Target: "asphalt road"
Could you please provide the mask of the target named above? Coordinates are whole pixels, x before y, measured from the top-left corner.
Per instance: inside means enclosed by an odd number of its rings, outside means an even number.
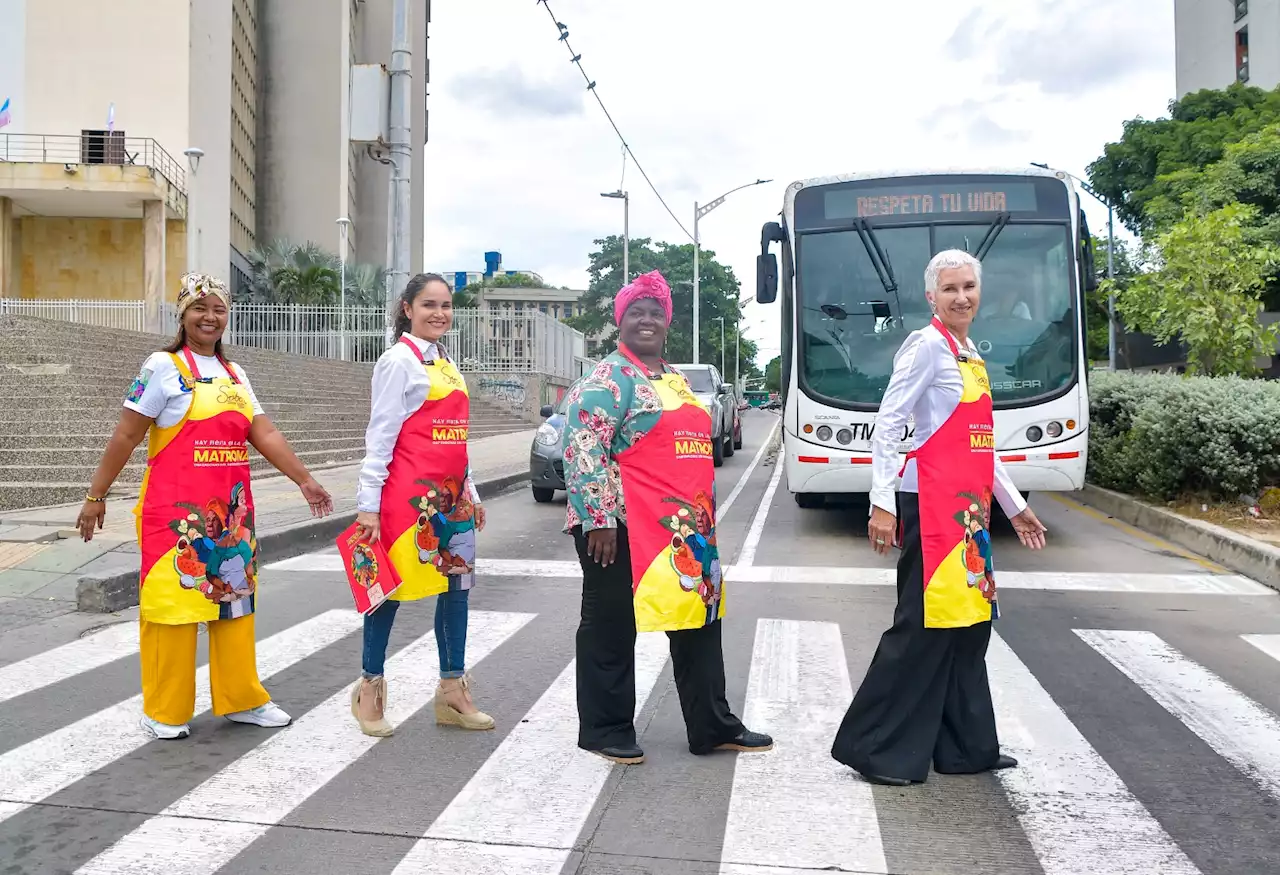
[[[893,612],[892,560],[874,556],[865,542],[866,504],[801,511],[776,476],[767,444],[778,417],[754,410],[746,419],[746,447],[720,468],[721,543],[731,558],[724,638],[730,702],[752,727],[773,733],[778,745],[770,754],[690,756],[662,635],[639,638],[637,704],[646,764],[619,768],[576,750],[572,660],[579,584],[571,541],[561,533],[565,503],[538,505],[524,489],[489,500],[480,582],[473,593],[468,652],[478,701],[498,722],[494,732],[471,734],[435,726],[430,704],[436,670],[430,602],[407,605],[397,619],[388,667],[393,738],[375,741],[358,733],[348,709],[348,691],[359,674],[360,634],[334,554],[314,554],[266,567],[259,606],[259,666],[274,699],[296,718],[286,730],[258,730],[199,714],[186,741],[149,743],[138,728],[136,635],[131,622],[80,639],[84,618],[42,624],[40,633],[0,639],[0,873],[391,873],[659,875],[796,875],[810,872],[1099,874],[1280,873],[1280,604],[1277,594],[1064,499],[1037,494],[1032,501],[1049,529],[1049,549],[1033,555],[1008,534],[996,537],[1002,612],[988,657],[1003,744],[1023,765],[996,775],[937,777],[909,789],[872,787],[829,758],[830,739]]]

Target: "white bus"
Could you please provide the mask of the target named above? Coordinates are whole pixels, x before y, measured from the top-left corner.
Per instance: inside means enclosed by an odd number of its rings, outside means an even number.
[[[932,255],[947,248],[965,249],[983,262],[982,302],[970,334],[985,359],[992,386],[997,449],[1021,492],[1079,490],[1085,479],[1089,416],[1083,292],[1097,287],[1085,218],[1068,174],[1033,167],[1026,169],[907,171],[849,174],[793,182],[787,187],[780,221],[764,224],[757,266],[757,301],[766,305],[782,295],[783,456],[787,485],[800,507],[819,507],[826,495],[870,492],[870,446],[878,405],[891,375],[893,358],[907,334],[932,319],[923,289],[923,272]],[[902,453],[910,446],[911,424],[899,438]],[[781,243],[781,271],[770,245]]]

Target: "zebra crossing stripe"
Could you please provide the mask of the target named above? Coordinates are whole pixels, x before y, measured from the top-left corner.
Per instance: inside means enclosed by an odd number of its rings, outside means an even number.
[[[23,804],[16,810],[0,811],[0,823],[29,805],[37,803],[142,747],[153,739],[138,726],[143,698],[139,694],[0,755],[0,798]],[[256,647],[259,676],[264,680],[348,635],[359,627],[362,621],[360,615],[350,610],[333,610],[318,615],[259,642]],[[196,714],[202,714],[211,708],[209,669],[207,665],[198,668],[196,675]]]
[[[1273,798],[1280,799],[1280,719],[1214,673],[1188,658],[1153,633],[1142,631],[1074,630],[1076,634],[1103,656],[1158,703]]]
[[[1227,761],[1273,797],[1280,801],[1280,719],[1203,666],[1189,659],[1152,632],[1122,632],[1109,629],[1075,629],[1075,633],[1163,707]]]
[[[1274,659],[1280,661],[1280,635],[1247,634],[1240,636],[1247,642],[1254,646]]]
[[[1006,642],[993,632],[986,655],[1002,751],[1019,759],[1019,767],[996,773],[1046,875],[1151,875],[1199,875],[1199,870],[1085,738]]]
[[[571,661],[520,722],[450,803],[395,870],[395,875],[415,873],[501,872],[505,875],[559,875],[614,765],[577,747],[576,662]],[[669,645],[665,634],[644,632],[637,637],[635,671],[637,716],[648,699],[666,662]]]
[[[83,638],[0,668],[0,703],[51,685],[136,653],[139,648],[139,629],[136,622],[122,622],[114,624]]]
[[[839,624],[828,622],[808,622],[761,618],[757,622],[743,721],[750,728],[773,735],[778,745],[771,752],[737,756],[722,849],[722,875],[734,864],[875,873],[888,873],[871,785],[852,778],[848,769],[831,758],[831,744],[853,695]],[[831,829],[831,812],[839,812],[839,829]],[[776,826],[786,824],[786,840],[779,841]]]
[[[295,721],[288,730],[276,734],[216,774],[78,870],[85,875],[208,875],[217,871],[317,791],[375,746],[379,739],[361,734],[350,713],[350,684]],[[387,720],[397,726],[434,700],[437,675],[428,669],[437,659],[435,635],[431,631],[389,658],[387,665],[389,697]],[[485,658],[532,619],[534,614],[470,611],[468,623],[467,655],[473,664]]]

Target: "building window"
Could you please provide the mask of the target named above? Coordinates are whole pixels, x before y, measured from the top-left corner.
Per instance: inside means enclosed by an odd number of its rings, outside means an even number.
[[[1248,27],[1246,26],[1236,32],[1236,60],[1237,80],[1242,83],[1247,82],[1249,78],[1248,43]]]
[[[1235,20],[1238,22],[1248,14],[1248,0],[1235,0]]]
[[[83,129],[81,133],[80,150],[80,164],[110,164],[119,165],[131,162],[137,156],[126,156],[125,141],[126,136],[124,131],[112,131]]]

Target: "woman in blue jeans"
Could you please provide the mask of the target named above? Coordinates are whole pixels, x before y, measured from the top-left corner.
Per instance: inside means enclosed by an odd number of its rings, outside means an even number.
[[[436,595],[435,635],[439,652],[440,682],[434,701],[437,723],[477,730],[493,729],[494,721],[472,702],[465,660],[469,590],[474,582],[475,536],[484,527],[485,515],[471,475],[466,440],[470,404],[465,382],[440,342],[452,324],[452,293],[438,274],[420,274],[410,280],[400,299],[395,328],[397,340],[378,360],[372,378],[371,417],[366,433],[366,453],[359,477],[356,520],[361,535],[371,541],[381,540],[402,583],[390,598],[365,618],[362,675],[352,690],[352,713],[364,734],[381,737],[393,734],[384,714],[387,691],[385,660],[390,634],[400,603]]]

